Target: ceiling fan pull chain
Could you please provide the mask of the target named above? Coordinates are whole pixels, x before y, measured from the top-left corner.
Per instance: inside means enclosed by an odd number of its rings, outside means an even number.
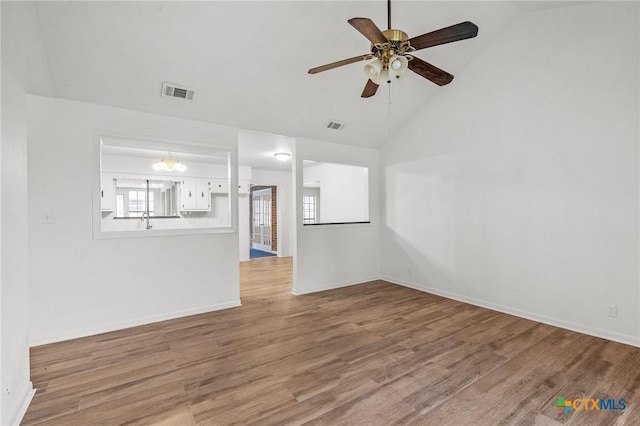
[[[392,109],[392,97],[391,93],[392,89],[392,85],[388,84],[389,91],[388,92],[388,139],[392,138],[391,137],[391,133]]]

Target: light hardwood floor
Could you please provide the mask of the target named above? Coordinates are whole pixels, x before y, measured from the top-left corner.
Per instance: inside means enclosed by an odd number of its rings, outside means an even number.
[[[319,425],[553,425],[562,424],[581,425],[640,424],[640,349],[565,330],[378,281],[305,296],[291,296],[291,258],[264,258],[241,263],[242,307],[163,322],[35,348],[31,352],[32,379],[38,391],[24,419],[24,425],[118,425],[122,424],[201,425],[249,424],[264,425],[312,424]],[[577,398],[626,398],[626,411],[570,411],[567,415],[554,406],[560,396],[570,400]]]

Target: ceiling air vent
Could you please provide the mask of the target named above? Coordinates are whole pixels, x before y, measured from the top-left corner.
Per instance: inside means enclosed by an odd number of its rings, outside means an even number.
[[[330,121],[326,124],[326,128],[334,130],[342,130],[345,126],[345,124],[337,121]]]
[[[162,86],[162,96],[167,97],[189,100],[193,100],[194,96],[194,91],[186,87],[164,82]]]

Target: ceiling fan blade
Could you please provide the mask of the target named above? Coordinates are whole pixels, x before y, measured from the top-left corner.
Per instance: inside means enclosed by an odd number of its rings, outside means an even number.
[[[440,86],[448,84],[453,80],[454,76],[416,57],[412,57],[414,58],[408,62],[408,68],[414,72]]]
[[[369,79],[366,84],[364,89],[361,95],[362,98],[367,98],[371,97],[375,95],[379,86],[379,85],[375,83],[371,80]]]
[[[352,18],[347,21],[351,25],[367,38],[371,43],[376,44],[381,44],[388,43],[389,41],[379,28],[368,18]]]
[[[409,41],[410,45],[417,50],[448,43],[466,39],[476,37],[478,33],[478,27],[471,22],[466,21],[461,23],[411,38]]]
[[[309,74],[313,74],[321,72],[360,61],[372,59],[375,56],[370,54],[366,54],[347,59],[328,64],[310,69],[308,72]]]

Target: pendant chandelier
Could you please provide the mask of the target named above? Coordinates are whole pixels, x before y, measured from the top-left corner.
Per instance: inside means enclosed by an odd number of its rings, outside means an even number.
[[[186,166],[178,160],[173,157],[170,152],[167,157],[160,160],[156,162],[152,165],[153,170],[158,171],[163,171],[172,172],[174,171],[183,172],[187,170]]]

